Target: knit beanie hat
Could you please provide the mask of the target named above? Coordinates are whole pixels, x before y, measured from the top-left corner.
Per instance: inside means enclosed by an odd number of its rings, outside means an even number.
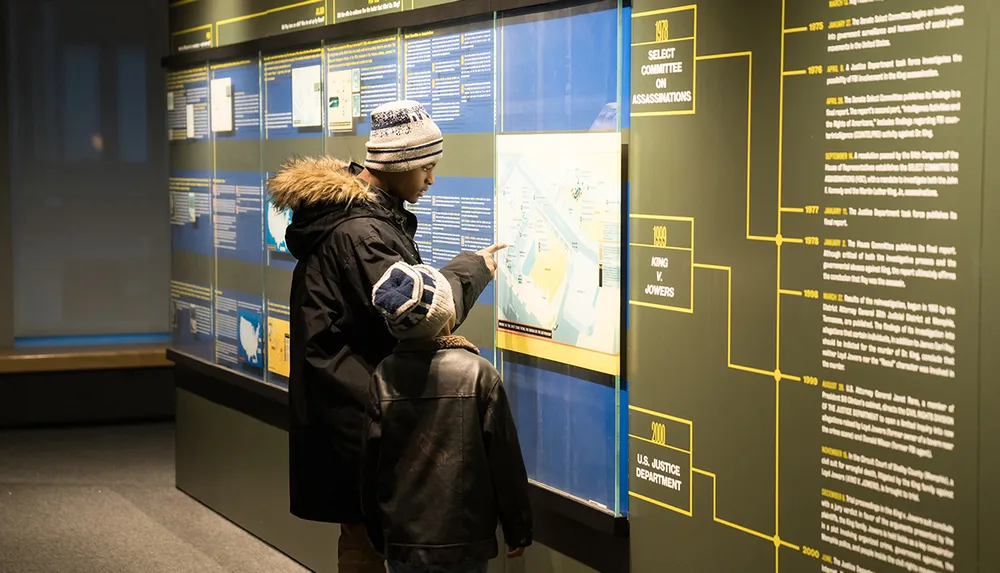
[[[456,315],[451,286],[440,272],[426,265],[409,265],[403,262],[397,262],[387,270],[374,286],[372,298],[374,306],[386,317],[390,330],[399,339],[429,339],[435,337]]]
[[[380,171],[393,172],[405,172],[438,161],[443,153],[443,141],[441,131],[421,104],[411,100],[402,100],[380,105],[371,112],[371,133],[367,146],[366,167]]]

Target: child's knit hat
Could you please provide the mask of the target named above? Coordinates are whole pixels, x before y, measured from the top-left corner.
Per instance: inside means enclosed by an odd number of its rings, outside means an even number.
[[[401,261],[391,266],[374,285],[372,299],[374,305],[386,318],[391,332],[399,339],[433,339],[448,324],[455,318],[456,314],[451,286],[440,272],[426,265],[409,265]]]
[[[375,170],[389,172],[404,172],[439,161],[443,153],[443,140],[441,131],[424,107],[418,102],[411,100],[402,100],[384,104],[377,107],[370,113],[371,132],[367,147],[365,166]]]

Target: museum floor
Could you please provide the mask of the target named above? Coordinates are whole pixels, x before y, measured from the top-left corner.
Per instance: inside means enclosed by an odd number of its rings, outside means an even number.
[[[174,437],[172,424],[0,431],[0,573],[54,572],[69,573],[121,572],[303,572],[301,566],[174,488]]]

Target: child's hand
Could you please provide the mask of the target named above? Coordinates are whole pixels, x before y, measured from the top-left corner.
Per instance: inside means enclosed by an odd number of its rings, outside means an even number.
[[[510,548],[509,546],[507,554],[507,558],[518,558],[523,556],[525,549],[524,547]]]

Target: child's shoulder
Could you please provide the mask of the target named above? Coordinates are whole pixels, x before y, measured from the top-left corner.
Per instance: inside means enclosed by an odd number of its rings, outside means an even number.
[[[457,348],[448,350],[455,361],[463,364],[470,368],[470,372],[480,373],[499,374],[492,362],[477,352],[462,348]],[[471,370],[474,366],[475,370]]]

